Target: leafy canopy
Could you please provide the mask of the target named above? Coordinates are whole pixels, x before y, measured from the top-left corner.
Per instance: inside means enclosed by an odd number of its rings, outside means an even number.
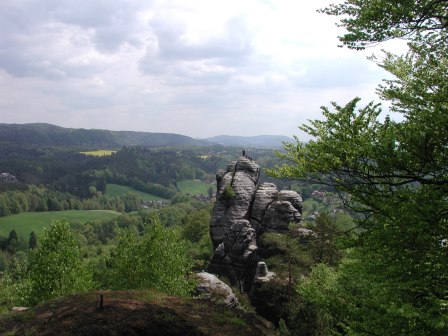
[[[335,275],[326,269],[316,269],[303,291],[306,298],[333,319],[335,333],[387,335],[395,334],[418,335],[445,334],[448,330],[448,270],[446,266],[448,251],[442,243],[448,236],[448,67],[447,18],[448,1],[348,1],[338,5],[330,5],[324,12],[342,17],[339,24],[349,31],[339,39],[350,48],[359,49],[378,42],[397,37],[409,39],[409,51],[404,55],[396,55],[386,52],[383,59],[372,58],[395,77],[382,83],[377,90],[380,97],[389,103],[392,117],[383,116],[380,104],[371,103],[360,107],[360,99],[356,98],[344,105],[333,102],[331,107],[322,107],[323,120],[312,120],[299,128],[314,139],[306,143],[297,142],[285,144],[285,152],[278,154],[286,163],[272,171],[271,175],[326,184],[337,187],[344,199],[347,206],[358,212],[358,224],[362,230],[352,250],[342,261]],[[321,281],[335,283],[335,278],[338,284],[333,290],[315,284]]]
[[[396,38],[412,38],[419,34],[426,34],[434,32],[438,34],[441,42],[446,43],[446,37],[439,32],[448,30],[448,1],[443,0],[349,0],[339,4],[332,4],[319,11],[327,14],[342,17],[338,25],[339,26],[347,29],[347,33],[339,37],[340,41],[346,46],[353,49],[362,49],[380,42]]]
[[[68,222],[60,220],[51,223],[49,227],[45,228],[41,238],[39,247],[30,250],[29,263],[29,303],[34,304],[53,298],[78,292],[85,291],[93,287],[92,277],[81,257],[80,249],[74,235],[71,231]]]
[[[151,219],[151,224],[147,224],[145,228],[145,233],[141,236],[131,230],[123,230],[119,232],[116,248],[112,252],[108,263],[110,267],[109,280],[110,280],[109,287],[113,289],[134,289],[153,288],[170,294],[183,295],[187,295],[191,287],[186,277],[191,267],[191,262],[187,254],[187,252],[178,232],[172,229],[163,227],[158,217],[155,214]]]

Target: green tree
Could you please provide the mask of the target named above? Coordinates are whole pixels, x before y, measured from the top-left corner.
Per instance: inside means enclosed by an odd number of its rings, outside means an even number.
[[[124,198],[124,202],[125,212],[129,212],[139,210],[141,207],[141,199],[139,195],[135,193],[127,193]]]
[[[50,197],[47,201],[47,207],[49,211],[59,211],[63,210],[63,207],[61,205],[60,201],[55,197]]]
[[[361,49],[388,40],[398,38],[412,38],[419,34],[433,32],[446,32],[448,28],[448,16],[447,12],[448,2],[445,0],[422,0],[418,1],[400,0],[380,0],[376,1],[364,0],[349,0],[339,4],[332,4],[328,7],[319,11],[331,15],[340,16],[342,17],[338,25],[347,29],[347,33],[339,38],[342,43],[352,49]]]
[[[2,275],[2,273],[8,270],[9,266],[10,263],[6,253],[1,250],[0,251],[0,278]]]
[[[210,212],[210,208],[201,210],[195,211],[188,214],[183,218],[182,223],[181,235],[186,241],[189,254],[194,261],[193,267],[195,271],[205,270],[213,252],[211,238],[209,232],[209,224],[211,217]]]
[[[8,205],[4,197],[0,195],[0,217],[8,216],[10,213]]]
[[[36,205],[36,211],[39,212],[43,212],[48,211],[48,209],[47,200],[42,197],[41,196],[38,200],[38,203]]]
[[[228,201],[232,201],[236,195],[231,184],[227,184],[224,188],[222,192],[221,193],[220,197],[224,200]]]
[[[70,206],[71,209],[74,210],[81,210],[83,209],[82,204],[82,202],[80,200],[73,198],[69,200]]]
[[[25,212],[29,210],[29,202],[27,196],[22,192],[18,192],[14,193],[14,195],[15,199],[16,198],[19,203],[21,208],[21,212]]]
[[[344,284],[339,281],[338,273],[332,268],[322,263],[315,266],[310,275],[299,283],[297,287],[297,291],[300,296],[300,304],[297,311],[299,318],[294,319],[291,323],[295,326],[294,331],[302,331],[298,334],[323,335],[331,334],[332,328],[334,333],[339,334],[339,332],[347,334],[347,330],[338,326],[347,324],[348,310],[348,303],[353,307],[352,302],[344,302],[339,298],[343,297],[340,292]],[[310,314],[313,319],[310,321]]]
[[[109,282],[108,286],[114,289],[132,289],[153,288],[167,293],[184,295],[188,294],[191,287],[186,278],[191,266],[191,262],[187,256],[186,250],[179,236],[178,232],[172,229],[163,227],[158,218],[153,217],[150,224],[146,226],[146,232],[140,237],[135,231],[127,230],[121,230],[118,236],[116,248],[112,252],[108,263],[110,267]]]
[[[81,258],[81,253],[80,248],[73,234],[70,229],[69,223],[65,221],[55,221],[47,228],[45,228],[41,238],[39,247],[30,251],[29,260],[29,279],[30,283],[29,296],[29,304],[35,304],[44,301],[48,299],[78,292],[86,291],[92,287],[91,275],[86,266]]]
[[[7,248],[8,244],[8,237],[0,235],[0,249],[5,250]]]
[[[7,258],[7,265],[2,265],[7,267],[7,271],[0,271],[0,313],[10,313],[12,307],[27,304],[26,298],[28,290],[27,283],[27,255],[24,251],[19,251],[13,256],[11,256],[4,254]],[[1,265],[2,253],[0,250],[0,263]]]
[[[448,299],[448,271],[444,266],[448,251],[440,246],[441,239],[448,236],[447,210],[447,153],[440,144],[448,142],[447,133],[440,133],[438,123],[448,125],[441,114],[434,113],[425,116],[421,112],[417,118],[409,118],[399,123],[385,119],[382,123],[378,120],[380,109],[372,104],[355,111],[358,98],[343,107],[336,105],[334,113],[324,108],[325,121],[316,120],[301,128],[316,138],[306,144],[286,145],[287,152],[280,155],[292,163],[279,168],[274,174],[285,177],[308,179],[335,186],[348,195],[351,207],[365,215],[364,220],[358,222],[364,231],[360,237],[357,248],[363,251],[355,255],[363,258],[350,264],[369,281],[361,284],[372,283],[366,289],[375,296],[374,300],[369,296],[362,305],[371,307],[370,311],[352,309],[351,313],[364,313],[347,319],[347,328],[355,328],[354,332],[373,332],[377,326],[389,327],[379,334],[385,335],[395,333],[413,335],[440,333],[448,324],[446,306]],[[430,115],[436,117],[437,123],[424,124],[423,119],[430,120]],[[355,274],[347,265],[345,272]],[[352,294],[347,300],[359,300]],[[349,294],[358,292],[354,290],[341,293]],[[371,292],[372,287],[379,291]],[[355,325],[353,321],[361,321]]]
[[[9,212],[12,214],[18,214],[22,212],[22,210],[21,206],[19,202],[16,198],[11,195],[10,194],[8,198],[8,202]]]
[[[196,211],[186,215],[182,221],[182,236],[186,239],[194,243],[198,243],[202,239],[204,235],[209,235],[209,223],[211,218],[209,210],[205,209],[204,210]]]
[[[13,230],[11,230],[9,234],[8,241],[10,244],[13,241],[18,241],[18,237],[16,232],[13,228]]]
[[[7,250],[10,254],[14,254],[18,249],[19,243],[19,239],[17,234],[15,230],[13,230],[15,229],[11,230],[8,237]]]
[[[37,237],[33,230],[30,234],[29,238],[29,242],[28,245],[29,249],[33,249],[37,247]]]
[[[372,103],[360,108],[358,97],[345,105],[334,103],[332,108],[322,107],[324,120],[313,120],[300,128],[314,139],[306,143],[288,144],[280,156],[289,162],[272,172],[275,176],[294,178],[336,187],[344,194],[347,206],[358,212],[360,233],[354,248],[343,260],[338,270],[338,277],[345,285],[337,291],[315,291],[316,297],[320,295],[325,299],[313,300],[339,321],[339,333],[389,335],[393,334],[422,335],[444,334],[448,332],[448,287],[447,250],[440,242],[448,236],[448,168],[448,127],[448,83],[447,1],[384,1],[346,1],[340,5],[333,5],[323,11],[329,14],[342,16],[341,25],[349,30],[340,40],[351,48],[360,48],[395,37],[410,38],[409,50],[403,57],[387,53],[379,65],[396,77],[383,83],[377,90],[381,98],[390,102],[390,110],[397,118],[382,117],[380,105]],[[338,309],[348,303],[343,310],[346,315],[340,316]]]
[[[184,203],[189,202],[191,198],[187,195],[181,193],[177,193],[172,199],[171,197],[170,204],[173,205],[180,203]]]
[[[335,265],[340,258],[341,254],[337,247],[336,240],[340,234],[336,227],[336,220],[332,218],[326,213],[322,211],[316,218],[312,229],[314,232],[315,236],[309,238],[311,250],[314,260],[320,263],[325,263],[331,265]]]

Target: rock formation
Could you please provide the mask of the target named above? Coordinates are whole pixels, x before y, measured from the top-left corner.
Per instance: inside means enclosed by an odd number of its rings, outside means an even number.
[[[13,184],[18,183],[18,182],[17,178],[13,175],[9,173],[0,173],[0,184]]]
[[[214,252],[209,268],[211,273],[227,276],[233,286],[238,283],[242,292],[250,289],[256,276],[257,264],[261,261],[258,252],[259,247],[256,239],[265,232],[277,232],[284,233],[288,231],[289,224],[293,222],[297,223],[301,221],[302,201],[301,197],[294,191],[278,191],[275,185],[271,183],[258,184],[260,173],[260,167],[252,161],[243,156],[236,161],[229,164],[226,170],[220,170],[217,174],[217,199],[214,206],[212,218],[210,224],[210,232],[213,244]]]
[[[229,286],[212,274],[204,272],[196,273],[196,279],[198,283],[196,290],[200,297],[207,298],[220,304],[224,304],[228,307],[235,307],[239,304],[238,300]]]
[[[269,271],[265,262],[264,262],[259,261],[257,265],[256,272],[254,280],[254,283],[262,283],[269,282],[275,275],[275,273]]]

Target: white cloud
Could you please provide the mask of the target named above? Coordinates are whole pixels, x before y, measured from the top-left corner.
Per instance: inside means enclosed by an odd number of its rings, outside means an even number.
[[[262,134],[278,134],[291,135],[297,133],[296,126],[310,118],[319,117],[320,105],[328,105],[330,101],[346,102],[356,96],[373,99],[375,86],[385,74],[365,59],[365,54],[338,48],[337,33],[333,18],[316,13],[316,9],[328,5],[328,0],[306,1],[280,0],[276,1],[238,0],[219,1],[203,0],[113,0],[3,0],[0,4],[0,106],[1,122],[47,122],[69,127],[123,129],[156,132],[171,132],[201,137],[223,134],[251,135]]]

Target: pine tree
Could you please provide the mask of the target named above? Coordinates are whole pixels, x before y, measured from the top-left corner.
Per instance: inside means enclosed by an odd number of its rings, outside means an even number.
[[[37,238],[33,230],[30,234],[29,240],[29,244],[28,244],[30,249],[33,249],[37,247]]]

